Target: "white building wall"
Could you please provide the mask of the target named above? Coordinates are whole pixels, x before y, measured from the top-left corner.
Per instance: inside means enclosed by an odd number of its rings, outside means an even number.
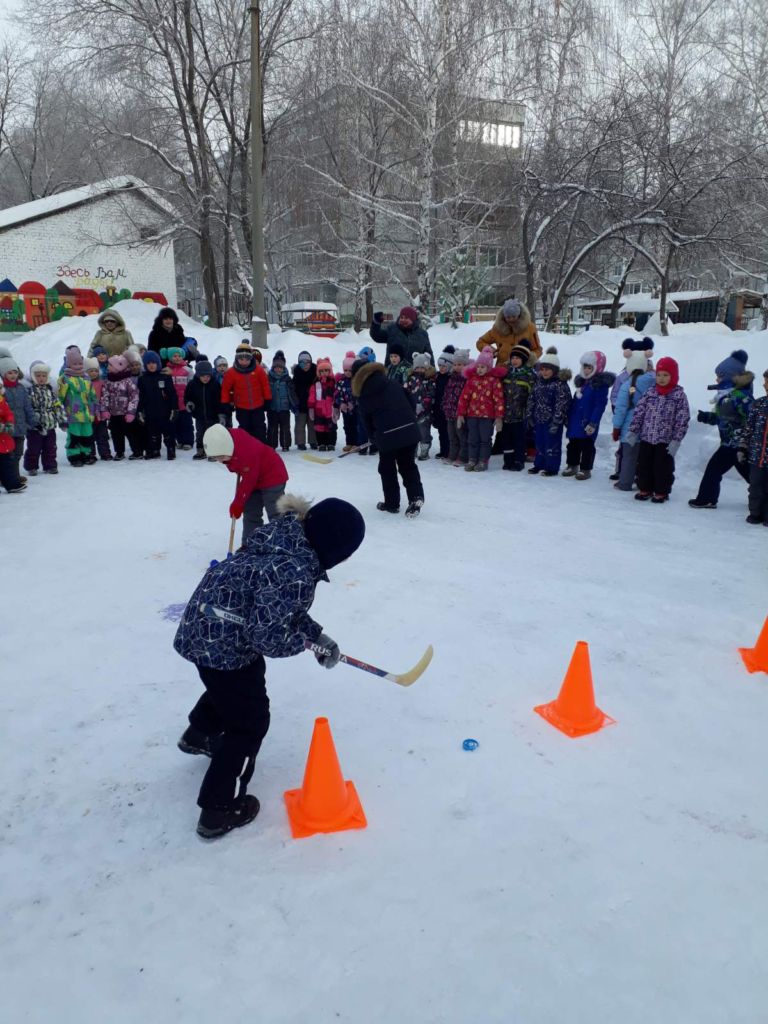
[[[89,288],[99,293],[111,285],[120,290],[162,292],[171,306],[176,305],[176,284],[173,245],[161,252],[135,247],[140,239],[140,227],[156,230],[162,215],[136,196],[125,195],[120,197],[110,196],[27,223],[0,231],[0,280],[8,277],[17,288],[25,281],[34,280],[50,289],[59,279],[72,288]]]

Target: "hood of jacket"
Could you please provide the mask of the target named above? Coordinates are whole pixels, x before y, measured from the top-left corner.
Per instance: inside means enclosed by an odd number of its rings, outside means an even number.
[[[613,373],[608,371],[594,374],[588,378],[584,378],[581,374],[577,374],[574,381],[576,387],[581,389],[587,384],[594,388],[612,387],[617,376]]]
[[[99,316],[97,321],[100,329],[107,335],[118,335],[126,330],[126,324],[121,314],[111,307],[103,311]],[[117,325],[113,331],[108,331],[104,324],[104,319],[114,319]]]
[[[326,578],[326,574],[321,566],[317,554],[307,539],[298,511],[289,508],[285,513],[270,522],[265,526],[253,531],[245,545],[245,550],[248,556],[255,555],[265,557],[280,555],[295,558],[302,558],[309,566],[316,582]]]
[[[504,366],[497,366],[489,369],[488,373],[477,379],[483,380],[485,377],[492,378],[502,378],[506,376],[508,367]],[[472,361],[462,372],[463,377],[468,380],[473,377],[478,376],[476,372],[476,364]]]
[[[504,318],[502,313],[502,309],[499,309],[495,318],[494,325],[499,334],[503,336],[508,336],[513,335],[513,331]],[[530,313],[526,305],[521,302],[521,310],[517,324],[517,329],[514,333],[519,334],[523,332],[531,323],[531,318]]]
[[[372,381],[374,386],[379,383],[375,378],[382,377],[382,383],[387,380],[387,371],[385,366],[377,362],[372,362],[360,368],[352,379],[352,393],[357,398],[361,397],[362,390],[366,383]]]
[[[742,390],[751,390],[755,377],[754,373],[750,371],[746,371],[743,373],[734,375],[731,379],[734,388]]]

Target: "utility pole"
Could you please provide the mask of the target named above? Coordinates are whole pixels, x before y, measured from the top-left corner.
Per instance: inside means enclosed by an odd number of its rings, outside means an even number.
[[[253,267],[252,272],[253,301],[252,306],[252,346],[268,349],[268,326],[266,322],[264,283],[263,203],[262,184],[262,165],[263,159],[261,79],[260,56],[260,0],[252,0],[250,5],[251,21],[251,126],[252,160],[251,219]]]

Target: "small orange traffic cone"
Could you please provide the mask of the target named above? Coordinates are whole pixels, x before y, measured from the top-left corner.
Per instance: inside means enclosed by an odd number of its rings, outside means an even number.
[[[367,822],[353,783],[344,781],[327,718],[322,717],[316,719],[303,781],[301,789],[286,791],[284,795],[293,838],[303,838],[320,832],[325,833],[366,828]]]
[[[768,673],[768,619],[767,617],[755,647],[750,649],[744,648],[738,648],[747,669],[750,673],[760,671]]]
[[[569,736],[576,737],[595,732],[607,725],[615,724],[614,720],[605,714],[596,706],[594,694],[588,644],[580,640],[576,645],[563,683],[557,699],[546,704],[535,707],[534,711],[538,713],[552,725]]]

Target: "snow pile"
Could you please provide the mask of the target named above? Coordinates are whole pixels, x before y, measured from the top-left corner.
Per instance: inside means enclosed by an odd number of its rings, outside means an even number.
[[[425,510],[414,523],[375,511],[381,496],[376,459],[356,456],[322,467],[289,452],[290,490],[319,499],[336,494],[357,504],[367,519],[366,542],[319,587],[312,614],[348,653],[399,672],[412,666],[430,642],[437,652],[429,671],[408,690],[340,666],[331,674],[318,668],[310,654],[267,663],[273,719],[250,788],[263,802],[257,822],[211,846],[197,840],[195,799],[207,761],[182,755],[175,746],[201,688],[196,672],[171,649],[177,618],[211,559],[226,551],[233,480],[224,468],[180,453],[176,462],[103,464],[32,479],[25,495],[0,497],[4,581],[2,842],[3,998],[11,1021],[127,1024],[257,1020],[270,1024],[469,1024],[650,1024],[754,1024],[765,1017],[767,800],[766,677],[747,675],[735,648],[753,645],[768,609],[764,572],[768,529],[746,526],[746,487],[731,473],[716,513],[689,510],[700,472],[684,456],[706,430],[693,423],[669,505],[639,504],[608,482],[613,447],[603,433],[594,477],[587,483],[501,472],[498,458],[486,474],[468,474],[432,460],[420,465],[426,492]],[[291,840],[282,792],[301,784],[314,717],[328,715],[345,776],[354,781],[370,826],[366,830]],[[568,739],[531,710],[555,697],[577,639],[589,641],[598,703],[618,724],[581,740]],[[704,403],[715,363],[743,340],[703,334],[658,343],[657,353],[679,357],[693,408]],[[621,331],[554,338],[566,366],[599,340],[612,370],[621,370]],[[339,362],[347,346],[292,333],[275,337],[291,361],[303,347]],[[43,329],[23,341],[55,364],[67,340]],[[434,329],[433,342],[472,344],[483,324]],[[234,352],[223,330],[204,335],[208,355]],[[461,745],[470,736],[481,744],[470,754]]]

